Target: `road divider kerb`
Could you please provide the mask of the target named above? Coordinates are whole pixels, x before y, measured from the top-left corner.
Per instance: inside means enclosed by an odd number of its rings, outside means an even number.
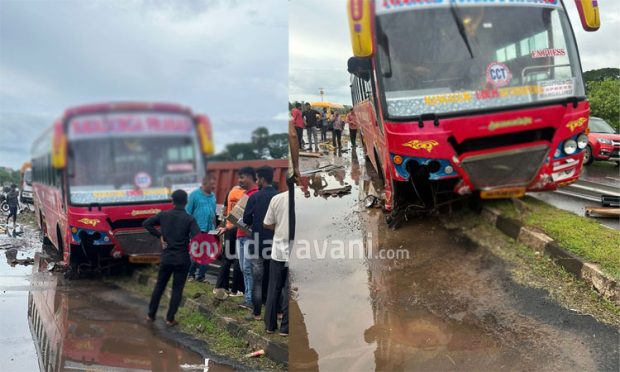
[[[484,206],[481,215],[486,221],[506,235],[527,246],[539,253],[550,257],[555,263],[574,275],[578,278],[585,281],[595,289],[605,298],[620,306],[620,289],[616,280],[610,276],[602,272],[596,264],[586,262],[581,258],[563,248],[549,236],[531,227],[525,225],[520,221],[516,219],[503,216],[499,211],[491,207]]]
[[[247,342],[253,350],[265,350],[265,355],[275,362],[288,366],[288,345],[270,340],[245,327],[236,320],[232,318],[222,316],[217,314],[204,304],[197,301],[191,298],[183,297],[181,305],[191,311],[197,311],[213,321],[221,328],[225,330],[233,336],[240,338]],[[150,288],[154,288],[156,281],[155,274],[151,275],[136,270],[131,277],[138,285],[145,285]],[[171,289],[168,287],[164,293],[164,297],[169,300],[171,295]]]

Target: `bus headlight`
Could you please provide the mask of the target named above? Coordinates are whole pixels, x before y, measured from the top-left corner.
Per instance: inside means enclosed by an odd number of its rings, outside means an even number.
[[[572,139],[569,139],[565,141],[563,146],[563,150],[567,155],[571,155],[575,153],[577,150],[577,143],[576,141]]]
[[[580,149],[584,149],[588,144],[588,137],[584,134],[580,134],[577,138],[577,147]]]

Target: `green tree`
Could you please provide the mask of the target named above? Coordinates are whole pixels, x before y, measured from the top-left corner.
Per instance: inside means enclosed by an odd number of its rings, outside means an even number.
[[[590,81],[587,85],[587,94],[591,107],[591,115],[603,118],[618,131],[620,128],[620,80],[610,80],[596,81]]]
[[[262,153],[264,149],[268,147],[268,143],[269,133],[268,129],[264,127],[259,127],[252,132],[251,140],[255,147],[258,152]]]
[[[271,157],[275,159],[280,159],[288,157],[288,133],[279,133],[277,134],[271,134],[268,139],[268,146],[270,153]]]

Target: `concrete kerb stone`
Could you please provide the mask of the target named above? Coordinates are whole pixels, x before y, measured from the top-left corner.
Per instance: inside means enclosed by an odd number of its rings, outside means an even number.
[[[524,226],[520,221],[510,218],[502,216],[500,212],[493,208],[484,206],[482,215],[485,220],[508,236],[522,243],[537,252],[541,252],[548,256],[557,264],[580,279],[582,279],[594,288],[604,297],[620,306],[620,289],[617,284],[616,280],[605,274],[599,269],[597,265],[586,262],[581,258],[561,247],[549,236],[528,226]]]
[[[527,246],[535,250],[536,252],[543,253],[547,244],[553,242],[553,239],[541,232],[531,228],[527,226],[522,226],[519,233],[517,240]]]
[[[185,307],[191,311],[197,311],[215,322],[220,328],[224,329],[233,336],[244,339],[252,349],[263,349],[266,356],[276,362],[284,365],[288,365],[288,346],[265,338],[251,330],[244,327],[233,318],[225,317],[215,314],[211,309],[194,299],[183,297],[181,306]],[[156,278],[143,273],[134,274],[132,277],[137,283],[153,288],[156,283]],[[164,293],[164,297],[169,300],[171,296],[171,289],[167,288]]]

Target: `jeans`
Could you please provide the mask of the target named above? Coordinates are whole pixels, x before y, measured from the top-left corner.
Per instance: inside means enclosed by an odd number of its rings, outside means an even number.
[[[201,281],[205,279],[206,272],[208,267],[208,265],[201,265],[192,260],[189,269],[189,277],[194,278],[195,278],[199,281]]]
[[[263,303],[267,297],[269,278],[269,267],[271,260],[260,257],[250,259],[252,267],[253,283],[254,286],[252,292],[253,311],[253,315],[260,316]]]
[[[240,262],[241,270],[243,274],[245,291],[244,296],[246,305],[252,306],[252,293],[253,287],[252,266],[251,262],[249,258],[249,247],[251,240],[249,237],[239,237],[237,240],[238,244],[237,248],[238,248],[240,255]]]
[[[320,127],[321,141],[326,141],[327,139],[327,124],[326,122]]]
[[[271,260],[269,274],[269,286],[265,314],[265,327],[267,331],[275,331],[277,327],[277,313],[280,303],[282,307],[281,310],[283,314],[283,318],[280,327],[280,333],[288,333],[289,329],[288,298],[289,288],[288,267],[286,262]]]
[[[356,147],[356,141],[357,133],[357,129],[351,129],[351,128],[349,129],[350,133],[351,145],[352,147]]]
[[[175,315],[181,302],[182,294],[188,273],[189,269],[189,264],[169,264],[161,263],[159,269],[157,282],[153,291],[149,306],[149,317],[155,318],[161,298],[166,288],[168,282],[171,276],[173,277],[172,292],[168,312],[166,316],[166,320],[171,321],[175,320]]]
[[[313,142],[316,147],[317,150],[318,148],[318,138],[317,134],[316,127],[312,126],[314,127],[307,127],[306,130],[307,130],[308,142],[310,150],[312,150],[313,144]]]
[[[15,226],[16,222],[18,206],[9,206],[9,214],[7,217],[7,226],[9,223],[9,221],[12,216],[13,218],[13,223]]]
[[[232,293],[245,292],[244,285],[243,275],[241,271],[236,248],[236,235],[237,229],[236,227],[226,231],[225,236],[225,249],[224,249],[220,259],[222,264],[216,284],[216,288],[221,288],[227,290],[229,289],[230,268],[233,268],[232,286],[230,286]]]
[[[342,130],[340,130],[334,129],[333,132],[332,142],[334,147],[337,147],[337,149],[342,149],[342,145],[341,140]]]
[[[303,128],[297,127],[295,127],[296,132],[298,139],[299,148],[302,149],[303,147],[302,140],[303,142]]]

